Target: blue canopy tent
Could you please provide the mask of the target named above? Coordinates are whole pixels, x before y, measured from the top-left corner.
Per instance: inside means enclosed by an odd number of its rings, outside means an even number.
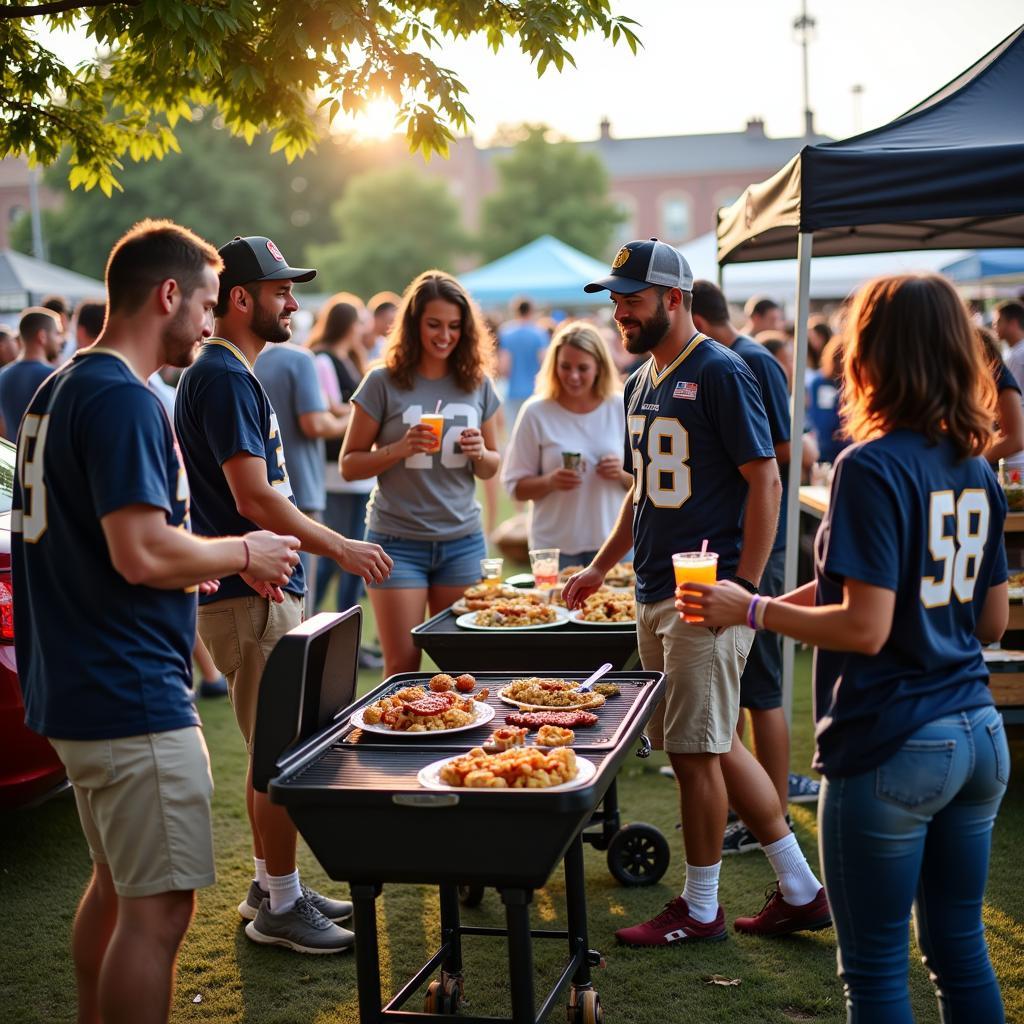
[[[986,282],[996,279],[1024,279],[1024,248],[1016,249],[984,249],[970,254],[943,267],[941,272],[955,282]]]
[[[718,212],[718,265],[798,257],[797,326],[791,406],[791,459],[789,469],[786,588],[795,586],[799,519],[798,510],[804,407],[803,395],[811,256],[852,254],[942,248],[1019,247],[1024,232],[1024,32],[1023,25],[955,79],[893,122],[848,140],[807,146],[771,179],[750,186],[732,206]],[[793,643],[785,642],[784,697],[787,711],[791,708]]]
[[[594,306],[607,304],[607,296],[585,294],[582,285],[607,274],[607,265],[594,259],[549,235],[544,235],[491,263],[458,276],[459,280],[480,306],[487,307],[504,306],[518,297],[527,297],[536,303],[548,306]]]

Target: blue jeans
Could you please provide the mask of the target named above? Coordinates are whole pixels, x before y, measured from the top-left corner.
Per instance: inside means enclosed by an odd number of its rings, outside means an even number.
[[[365,532],[365,515],[370,493],[334,493],[328,492],[326,496],[326,506],[323,516],[323,523],[348,539],[363,540]],[[340,577],[338,587],[336,606],[337,610],[344,610],[358,604],[365,585],[360,577],[344,571],[331,559],[323,557],[318,559],[314,609],[321,604],[330,581],[336,576]]]
[[[379,544],[394,561],[390,576],[383,583],[370,585],[374,589],[417,589],[435,586],[469,586],[481,580],[480,562],[486,555],[486,545],[481,530],[467,536],[445,541],[416,540],[389,535],[369,529],[366,540]]]
[[[982,923],[982,905],[988,870],[992,827],[1008,782],[1010,759],[1002,719],[989,705],[934,720],[916,731],[896,754],[876,769],[859,775],[823,780],[819,814],[820,857],[838,940],[838,972],[845,985],[849,1024],[913,1024],[908,991],[908,922],[912,908],[917,938],[936,991],[942,1024],[1002,1024],[1004,1015],[999,989],[988,955]]]

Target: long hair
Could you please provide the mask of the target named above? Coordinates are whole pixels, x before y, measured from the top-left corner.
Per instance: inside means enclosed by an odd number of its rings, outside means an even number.
[[[842,412],[847,431],[856,441],[901,428],[922,432],[933,444],[948,436],[959,458],[981,454],[991,441],[994,382],[960,298],[947,280],[935,275],[903,275],[879,278],[865,285],[856,295],[847,325],[844,358],[845,383]]]
[[[560,352],[566,346],[572,347],[594,358],[597,364],[597,372],[592,390],[593,396],[603,401],[617,391],[618,378],[607,346],[600,332],[591,324],[584,321],[565,322],[557,329],[548,346],[536,378],[535,393],[543,399],[557,399],[561,393],[561,386],[557,374],[557,365]]]
[[[447,273],[434,269],[420,274],[406,289],[384,352],[385,366],[400,388],[411,391],[422,353],[420,325],[426,305],[433,300],[440,299],[455,305],[461,312],[461,326],[459,340],[447,362],[458,388],[467,392],[473,392],[494,369],[494,339],[487,330],[477,309],[459,282]]]
[[[311,349],[322,351],[349,337],[361,319],[361,311],[357,306],[348,300],[351,296],[346,293],[339,293],[331,298],[321,310],[306,341],[306,346]],[[364,348],[361,343],[349,344],[346,352],[361,377],[365,374]]]

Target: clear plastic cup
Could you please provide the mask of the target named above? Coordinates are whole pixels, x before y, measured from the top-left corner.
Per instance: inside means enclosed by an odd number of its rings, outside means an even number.
[[[480,561],[482,581],[486,586],[496,587],[500,586],[503,566],[503,558],[485,558]]]
[[[543,589],[552,589],[557,585],[559,574],[559,558],[560,550],[556,547],[546,549],[533,549],[529,551],[530,563],[536,587]]]
[[[431,450],[436,451],[440,449],[442,441],[444,422],[444,417],[439,414],[422,414],[420,418],[420,423],[429,427],[433,432],[435,440],[434,444]]]
[[[707,584],[714,584],[717,579],[717,566],[718,556],[716,552],[678,552],[672,555],[673,570],[677,587],[682,586],[689,582],[697,582]],[[684,614],[684,621],[698,623],[703,621],[702,617]]]

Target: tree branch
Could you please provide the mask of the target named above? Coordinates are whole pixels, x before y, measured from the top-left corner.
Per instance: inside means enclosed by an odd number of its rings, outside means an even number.
[[[33,5],[20,4],[0,6],[0,20],[8,20],[60,13],[78,9],[101,7],[115,5],[138,6],[142,0],[49,0],[51,1]]]

